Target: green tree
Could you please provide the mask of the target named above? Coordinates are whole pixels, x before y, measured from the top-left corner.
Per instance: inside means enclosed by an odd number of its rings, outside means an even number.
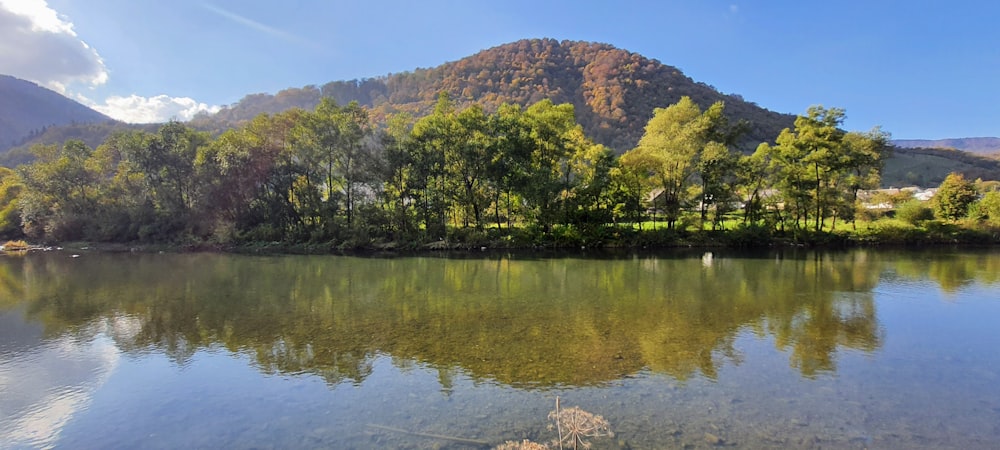
[[[1000,191],[991,190],[985,193],[982,198],[973,204],[970,208],[970,215],[972,215],[973,208],[976,214],[980,220],[984,220],[995,226],[1000,226]]]
[[[580,126],[576,123],[573,105],[565,104],[556,105],[549,100],[542,100],[532,105],[525,111],[524,118],[529,128],[532,146],[525,179],[519,188],[532,220],[547,233],[562,215],[562,219],[566,217],[568,193],[572,177],[570,173],[569,161],[573,153],[582,145],[586,145]]]
[[[93,240],[126,242],[137,240],[141,229],[156,220],[152,197],[145,184],[143,175],[136,167],[125,160],[126,149],[145,145],[147,133],[134,131],[114,133],[100,145],[86,162],[86,166],[96,175],[99,184],[98,205],[92,216],[97,220],[97,226],[88,238]]]
[[[372,170],[368,163],[372,161],[373,150],[372,143],[373,129],[367,108],[362,107],[357,101],[351,101],[342,111],[339,124],[343,138],[343,151],[339,152],[337,163],[340,175],[343,180],[343,187],[346,203],[345,208],[348,226],[355,226],[354,218],[359,205],[364,202],[363,186],[371,181]]]
[[[700,182],[699,190],[700,204],[700,224],[703,229],[709,209],[714,207],[713,224],[713,229],[718,227],[726,213],[731,209],[730,205],[735,201],[736,168],[738,163],[738,157],[732,153],[726,145],[720,142],[711,141],[706,144],[698,160],[697,169]]]
[[[706,146],[716,136],[724,123],[722,113],[724,106],[722,102],[715,103],[704,112],[686,95],[677,103],[666,108],[657,108],[646,126],[645,131],[636,148],[625,153],[621,158],[621,164],[648,176],[651,182],[649,186],[655,186],[661,191],[653,198],[662,198],[661,203],[652,205],[654,209],[661,209],[666,213],[668,228],[672,228],[679,217],[681,211],[689,202],[688,193],[692,178],[697,171],[699,159]]]
[[[249,230],[266,223],[284,230],[291,224],[285,214],[259,214],[270,209],[254,203],[260,201],[273,202],[273,195],[281,191],[272,191],[272,184],[280,178],[276,172],[282,160],[287,160],[290,152],[289,124],[280,118],[262,114],[240,128],[226,131],[208,145],[199,148],[195,164],[200,193],[201,219],[207,222],[205,226],[212,231],[216,238],[227,240],[234,238],[234,233]],[[287,200],[286,194],[281,196],[281,200]],[[281,185],[287,188],[287,183]]]
[[[489,170],[492,158],[489,152],[493,147],[491,133],[488,128],[488,119],[480,106],[474,105],[456,114],[448,131],[453,134],[448,141],[452,144],[444,147],[445,170],[456,205],[461,212],[464,226],[468,228],[470,221],[478,228],[482,228],[484,224],[483,214],[490,204],[492,186],[487,185]]]
[[[508,229],[512,227],[515,216],[519,214],[517,207],[521,204],[519,193],[524,192],[530,177],[529,170],[534,144],[529,123],[525,118],[523,111],[519,105],[504,104],[499,107],[498,111],[490,116],[491,147],[489,152],[492,156],[488,171],[488,177],[492,186],[492,204],[496,223],[499,229],[506,219]]]
[[[353,226],[357,200],[367,173],[364,160],[369,151],[368,144],[373,133],[367,110],[354,101],[344,107],[339,107],[333,99],[324,97],[315,110],[305,116],[300,131],[300,144],[304,146],[306,166],[310,169],[303,181],[311,188],[321,187],[323,194],[318,213],[327,234],[332,233],[335,226],[331,221],[342,213],[348,227]]]
[[[92,226],[92,220],[97,204],[97,188],[96,177],[87,167],[86,163],[93,151],[81,141],[69,140],[61,147],[53,145],[38,145],[31,148],[37,159],[34,163],[20,168],[20,175],[26,189],[19,203],[25,232],[30,237],[44,239],[71,240],[84,238],[85,230]]]
[[[743,224],[755,224],[763,219],[763,206],[767,190],[771,185],[772,178],[770,170],[771,166],[770,161],[771,147],[765,143],[761,143],[753,154],[740,156],[736,164],[736,172],[738,191],[741,195],[741,200],[744,204]]]
[[[170,122],[159,129],[155,134],[147,135],[143,145],[136,147],[126,147],[129,152],[123,156],[132,162],[134,166],[145,178],[147,190],[151,193],[157,208],[164,214],[179,217],[185,217],[193,204],[194,195],[194,164],[199,147],[207,144],[210,140],[208,135],[194,130],[178,122]]]
[[[141,147],[145,145],[148,134],[140,131],[115,132],[95,149],[84,163],[85,168],[91,173],[96,190],[94,206],[90,214],[94,226],[88,229],[86,238],[90,240],[125,242],[137,240],[139,231],[143,226],[156,221],[152,197],[141,172],[126,160],[127,149]]]
[[[953,172],[948,175],[939,187],[932,200],[934,212],[937,217],[948,220],[957,220],[965,217],[971,204],[977,200],[978,194],[972,181],[966,180],[962,174]]]
[[[812,218],[814,231],[823,231],[825,219],[841,217],[852,219],[858,191],[878,187],[882,165],[887,155],[888,135],[878,128],[866,133],[847,133],[839,128],[845,118],[844,109],[815,106],[809,108],[807,115],[796,118],[794,130],[785,128],[776,140],[776,146],[761,148],[768,153],[775,179],[774,184],[780,191],[785,204],[786,220],[790,220],[796,228],[808,227],[808,221]]]
[[[24,186],[17,173],[12,170],[5,167],[0,167],[0,239],[12,239],[22,237],[21,220],[21,213],[18,201]]]
[[[437,105],[433,114],[423,117],[414,124],[408,144],[411,164],[412,191],[423,221],[425,233],[429,236],[443,238],[446,233],[446,213],[448,209],[445,163],[445,148],[456,146],[455,135],[450,130],[453,126],[454,109],[447,95],[443,93],[439,96]]]
[[[306,119],[307,112],[300,109],[292,109],[272,116],[257,126],[251,123],[250,130],[264,146],[263,155],[276,154],[276,159],[268,177],[258,188],[257,192],[243,216],[241,229],[254,233],[251,239],[272,241],[287,239],[303,239],[308,237],[310,232],[318,226],[320,219],[318,215],[320,199],[319,187],[311,181],[316,171],[307,164],[309,160],[302,150],[304,137],[301,125]]]
[[[199,148],[209,143],[211,139],[207,133],[199,132],[177,122],[169,122],[154,133],[136,132],[115,134],[100,146],[89,166],[99,174],[103,187],[109,195],[102,196],[102,207],[114,210],[117,224],[104,234],[124,234],[144,240],[169,240],[177,238],[185,231],[198,233],[193,228],[196,216],[194,209],[198,203],[198,181],[195,175],[195,161]]]
[[[608,193],[612,207],[612,220],[616,225],[620,222],[633,223],[638,223],[641,231],[642,227],[644,182],[647,178],[644,173],[640,173],[634,166],[624,165],[619,162],[610,171],[610,182]]]
[[[434,114],[418,121],[413,130],[413,143],[419,147],[424,158],[414,159],[413,162],[440,162],[439,182],[441,199],[445,202],[442,209],[451,211],[453,217],[465,227],[472,225],[481,229],[485,223],[484,214],[490,203],[492,187],[489,183],[489,172],[493,157],[489,152],[493,147],[488,117],[477,104],[456,113],[445,95],[439,98],[439,106]]]
[[[821,106],[814,106],[809,108],[807,115],[797,117],[794,130],[786,129],[779,135],[772,153],[772,161],[777,164],[776,173],[778,177],[778,184],[784,198],[786,207],[793,216],[796,228],[802,227],[804,221],[808,221],[811,214],[814,221],[814,228],[817,232],[823,228],[823,219],[829,215],[834,208],[837,197],[836,173],[840,166],[841,146],[844,133],[839,127],[844,118],[844,110],[837,108],[826,109]]]
[[[854,220],[853,206],[857,204],[859,191],[877,189],[881,183],[881,175],[885,161],[889,155],[890,148],[889,143],[890,135],[876,127],[868,132],[850,132],[845,135],[843,141],[843,150],[839,164],[844,171],[840,174],[844,179],[842,185],[844,190],[842,194],[846,200],[839,203],[843,211],[837,216],[842,216],[846,219]],[[846,212],[851,213],[848,218]]]
[[[578,138],[582,140],[576,147],[568,162],[567,179],[567,223],[573,223],[581,225],[602,225],[612,220],[613,208],[613,202],[608,193],[612,185],[611,171],[615,166],[616,161],[612,151],[603,145],[592,143],[583,136],[582,129]]]
[[[403,236],[415,236],[416,232],[415,212],[412,200],[415,194],[413,187],[421,183],[414,179],[413,156],[408,150],[413,147],[408,143],[413,126],[412,118],[407,114],[394,114],[386,119],[386,126],[379,132],[380,148],[382,152],[380,160],[381,178],[385,182],[381,193],[385,200],[385,207],[388,211],[392,228]]]

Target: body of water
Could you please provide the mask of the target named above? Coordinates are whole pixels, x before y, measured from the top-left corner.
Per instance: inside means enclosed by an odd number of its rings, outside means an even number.
[[[114,254],[49,252],[0,257],[0,448],[488,448],[509,440],[549,442],[558,436],[548,417],[558,399],[563,408],[575,406],[607,419],[615,436],[589,438],[595,448],[998,448],[1000,438],[1000,252],[939,250],[924,252],[887,251],[553,255],[539,254],[394,257],[298,256],[261,257],[213,254]]]

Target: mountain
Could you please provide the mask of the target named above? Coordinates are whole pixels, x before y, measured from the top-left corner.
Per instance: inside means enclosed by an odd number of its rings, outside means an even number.
[[[103,122],[95,123],[72,123],[68,125],[51,126],[43,129],[42,132],[29,134],[18,146],[5,150],[0,150],[0,166],[7,167],[13,167],[30,162],[35,158],[30,147],[36,144],[61,144],[70,139],[80,140],[91,148],[95,148],[106,141],[113,132],[124,130],[136,130],[150,132],[156,132],[163,124],[130,124],[113,120]]]
[[[899,147],[910,148],[949,148],[979,154],[993,154],[1000,153],[1000,138],[992,137],[975,137],[973,138],[955,138],[936,140],[892,140],[893,144]]]
[[[21,144],[42,133],[49,127],[63,125],[108,122],[112,119],[79,103],[34,83],[5,75],[0,75],[0,139],[0,152]]]
[[[694,81],[676,68],[607,44],[532,38],[488,49],[457,61],[432,68],[368,79],[330,82],[320,87],[312,86],[287,89],[275,94],[252,94],[213,115],[203,115],[192,120],[191,125],[199,128],[219,131],[248,120],[261,113],[276,113],[292,107],[311,109],[326,95],[342,105],[354,100],[372,109],[376,118],[398,112],[406,112],[418,117],[430,113],[440,92],[447,92],[459,108],[475,102],[481,104],[490,112],[503,103],[528,105],[547,98],[556,103],[573,103],[578,120],[590,137],[620,152],[635,146],[655,108],[668,106],[688,95],[704,109],[716,101],[725,101],[725,111],[732,121],[745,120],[751,125],[740,146],[750,151],[760,142],[773,141],[782,129],[792,125],[794,116],[769,111],[743,99],[738,95],[725,95],[706,84]]]
[[[704,108],[716,101],[724,101],[726,113],[732,121],[746,120],[751,126],[738,145],[743,151],[752,151],[761,142],[773,142],[782,129],[793,125],[794,116],[769,111],[735,94],[722,94],[709,85],[692,80],[677,69],[641,55],[600,43],[534,39],[519,41],[484,50],[471,56],[435,67],[368,79],[329,82],[324,85],[285,89],[275,94],[252,94],[212,115],[202,114],[188,123],[191,127],[216,133],[238,126],[262,113],[276,113],[292,108],[313,109],[324,96],[333,97],[340,105],[355,101],[370,108],[374,117],[380,119],[391,113],[406,112],[418,117],[431,112],[440,92],[447,91],[458,108],[477,102],[490,111],[505,102],[526,105],[548,98],[557,103],[573,103],[579,121],[589,136],[621,153],[635,146],[655,108],[674,104],[683,96],[689,96]],[[954,150],[898,148],[887,162],[882,184],[896,186],[907,185],[936,186],[951,171],[960,171],[970,178],[1000,179],[1000,161]],[[0,165],[12,166],[31,159],[27,146],[34,143],[60,143],[70,138],[81,139],[94,148],[116,129],[136,129],[155,130],[158,125],[127,125],[117,121],[83,125],[78,119],[76,125],[49,128],[20,147],[4,155],[0,144]],[[935,145],[921,142],[920,146],[961,147],[965,144]],[[897,146],[906,148],[908,141],[896,141]],[[969,142],[987,138],[960,140]]]
[[[962,173],[967,179],[1000,180],[1000,159],[951,148],[909,148],[896,146],[887,160],[882,175],[882,185],[888,187],[900,187],[914,185],[924,187],[936,187],[952,172]]]

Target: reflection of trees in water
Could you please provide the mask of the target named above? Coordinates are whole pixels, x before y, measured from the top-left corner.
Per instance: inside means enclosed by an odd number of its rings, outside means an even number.
[[[716,355],[738,363],[740,357],[733,347],[733,340],[741,328],[773,335],[777,346],[784,350],[791,349],[791,364],[807,376],[835,369],[833,358],[838,347],[845,346],[870,351],[881,345],[871,288],[876,285],[879,269],[856,257],[863,254],[846,254],[854,258],[847,261],[833,261],[827,256],[816,254],[807,259],[714,260],[714,264],[698,273],[685,274],[680,267],[673,267],[665,273],[682,273],[666,282],[668,288],[661,298],[675,298],[685,295],[692,296],[663,309],[665,313],[651,327],[652,333],[667,334],[644,341],[643,347],[655,350],[646,354],[652,368],[683,380],[697,368],[706,376],[714,379],[717,366]]]
[[[22,272],[24,257],[20,255],[12,256],[0,254],[0,274],[0,310],[13,307],[20,302],[23,297],[23,276]]]
[[[1000,259],[995,249],[984,249],[976,251],[967,250],[959,252],[946,249],[938,249],[904,259],[893,267],[897,275],[908,279],[917,280],[929,279],[939,285],[944,292],[952,293],[975,282],[986,284],[1000,284]]]
[[[315,373],[333,384],[345,381],[360,383],[371,373],[373,356],[387,353],[396,361],[416,361],[440,369],[443,384],[457,371],[517,386],[585,385],[610,381],[645,368],[683,380],[698,373],[714,379],[721,363],[741,360],[735,341],[742,330],[773,336],[777,347],[789,353],[790,364],[806,376],[836,369],[836,351],[844,347],[867,351],[877,350],[882,340],[872,293],[884,265],[873,251],[827,255],[817,253],[796,259],[683,259],[643,258],[608,260],[582,259],[521,260],[487,259],[284,257],[262,258],[219,255],[89,255],[76,259],[38,255],[24,259],[22,287],[10,288],[28,298],[31,316],[44,322],[51,333],[61,333],[97,319],[130,318],[122,332],[109,333],[123,351],[163,350],[182,365],[197,350],[218,345],[253,356],[262,371],[273,373]],[[1,279],[8,264],[0,264]]]

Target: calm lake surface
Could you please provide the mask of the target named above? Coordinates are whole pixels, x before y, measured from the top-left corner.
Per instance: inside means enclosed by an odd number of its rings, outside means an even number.
[[[262,257],[209,254],[115,254],[50,252],[0,257],[0,448],[487,448],[511,439],[547,442],[556,437],[547,418],[558,396],[563,407],[576,406],[608,419],[616,436],[592,439],[594,448],[1000,448],[1000,251],[936,250],[932,252],[858,251],[841,252],[687,253],[552,256],[543,254],[397,257],[288,256]]]

